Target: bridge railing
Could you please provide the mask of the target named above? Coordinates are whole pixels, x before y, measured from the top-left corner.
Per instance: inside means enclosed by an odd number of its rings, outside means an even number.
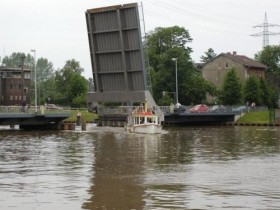
[[[3,113],[16,113],[21,112],[21,106],[0,106],[0,112]]]
[[[129,114],[137,107],[135,106],[126,106],[110,107],[105,106],[103,107],[99,107],[97,108],[97,112],[100,114]]]
[[[35,114],[36,112],[35,106],[0,106],[0,113],[12,113],[21,114],[19,113],[26,114]],[[60,109],[48,109],[43,106],[38,106],[37,109],[37,114],[57,113],[62,113],[67,112],[67,113],[71,111],[70,107],[63,107]]]
[[[260,106],[252,107],[249,106],[244,108],[245,109],[235,109],[241,106],[224,106],[224,109],[220,109],[214,112],[217,113],[233,113],[237,114],[249,112],[268,111],[268,107],[264,106]],[[137,108],[137,106],[120,106],[118,107],[98,107],[97,111],[98,111],[99,114],[130,114],[133,110]],[[159,106],[159,107],[164,114],[173,113],[174,113],[174,110],[169,106]],[[191,108],[194,106],[183,106],[183,107],[179,113],[189,113]],[[209,110],[213,106],[208,106]]]

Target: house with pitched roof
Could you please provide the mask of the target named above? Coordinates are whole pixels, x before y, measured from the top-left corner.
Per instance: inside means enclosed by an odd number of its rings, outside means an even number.
[[[203,78],[211,82],[219,89],[221,88],[226,74],[227,74],[229,70],[233,68],[235,69],[237,74],[241,81],[242,82],[244,83],[248,77],[252,76],[263,77],[264,79],[265,75],[266,65],[263,64],[246,56],[242,55],[238,55],[235,51],[232,53],[222,53],[217,56],[213,59],[202,65],[201,68]]]

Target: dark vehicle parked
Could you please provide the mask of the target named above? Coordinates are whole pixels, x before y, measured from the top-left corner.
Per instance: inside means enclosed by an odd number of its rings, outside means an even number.
[[[182,105],[180,105],[177,109],[175,106],[174,111],[176,113],[182,113],[186,111],[186,107]]]
[[[222,105],[216,105],[212,106],[209,110],[209,112],[217,113],[222,112],[226,112],[226,107]]]

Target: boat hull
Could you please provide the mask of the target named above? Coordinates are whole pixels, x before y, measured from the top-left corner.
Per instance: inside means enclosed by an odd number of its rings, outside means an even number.
[[[132,132],[130,133],[135,133],[150,134],[154,134],[161,133],[162,131],[162,127],[161,125],[153,124],[142,124],[144,125],[139,125],[129,126],[127,127],[127,131]]]

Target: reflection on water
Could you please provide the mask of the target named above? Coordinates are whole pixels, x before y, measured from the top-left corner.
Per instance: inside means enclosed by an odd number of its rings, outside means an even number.
[[[2,139],[0,141],[0,185],[1,189],[0,194],[0,209],[59,209],[64,209],[68,206],[73,209],[79,209],[81,205],[80,202],[88,197],[86,190],[88,187],[88,181],[92,176],[92,165],[94,161],[94,146],[92,140],[85,135],[70,135],[66,133],[26,132],[17,131],[15,132],[5,133],[1,132]]]
[[[124,132],[124,128],[113,128],[89,127],[86,132],[59,131],[55,132],[31,132],[2,130],[0,144],[0,209],[130,209],[277,209],[280,205],[280,169],[278,165],[280,160],[280,127],[232,127],[180,127],[166,128],[166,134],[152,135],[131,134]]]

